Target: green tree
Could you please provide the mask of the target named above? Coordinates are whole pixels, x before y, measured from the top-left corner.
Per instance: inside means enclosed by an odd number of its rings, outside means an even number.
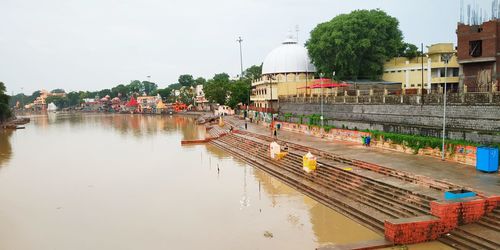
[[[58,89],[55,89],[49,92],[52,93],[65,93],[65,90],[60,88],[56,88]]]
[[[156,92],[157,88],[157,84],[152,82],[147,81],[143,81],[142,84],[144,89],[144,93],[145,91],[146,95],[150,95],[154,92]]]
[[[67,97],[59,96],[48,96],[45,100],[47,104],[54,103],[57,107],[61,109],[69,106],[69,103]]]
[[[202,77],[199,77],[194,80],[194,84],[195,86],[198,85],[205,85],[207,81],[206,80],[206,79]]]
[[[221,104],[221,105],[226,104],[227,99],[229,92],[229,83],[230,85],[229,75],[225,73],[219,73],[221,74],[216,74],[212,79],[208,80],[204,87],[205,98],[211,102]]]
[[[262,63],[260,66],[256,65],[254,65],[246,69],[243,74],[245,76],[243,77],[249,79],[252,81],[260,78],[262,74]]]
[[[173,83],[175,84],[170,84],[168,87],[173,90],[180,90],[182,86],[180,83]]]
[[[24,93],[20,93],[13,96],[10,96],[9,101],[9,107],[15,107],[15,106],[17,103],[18,102],[22,105],[29,103],[30,103],[29,100],[30,96],[26,96]]]
[[[399,29],[399,23],[397,19],[386,14],[383,10],[357,10],[347,14],[338,15],[330,21],[317,25],[311,33],[311,38],[307,41],[306,46],[312,61],[319,72],[329,73],[335,71],[338,78],[343,79],[353,79],[362,78],[377,79],[383,74],[383,63],[397,54],[402,45],[402,33]]]
[[[162,98],[162,99],[166,100],[170,100],[169,99],[172,95],[172,89],[169,87],[167,87],[163,89],[158,89],[158,93]]]
[[[133,80],[128,86],[130,92],[137,94],[142,94],[144,91],[144,87],[141,81],[137,80]]]
[[[399,49],[398,52],[398,56],[406,57],[410,59],[412,59],[418,56],[421,56],[422,54],[421,52],[416,45],[408,43],[403,43]]]
[[[11,117],[12,114],[9,107],[9,97],[6,93],[6,87],[4,83],[2,82],[0,82],[0,122],[2,122],[6,120]]]
[[[122,84],[119,84],[111,89],[111,97],[117,97],[119,96],[124,97],[126,98],[130,92],[129,88],[126,86]]]
[[[194,80],[193,76],[188,74],[182,74],[184,75],[180,75],[178,81],[182,86],[193,86],[195,81]]]
[[[71,91],[73,92],[69,92],[66,96],[68,102],[68,106],[70,107],[79,106],[82,101],[82,99],[79,92]]]
[[[184,86],[186,87],[182,87],[180,91],[179,100],[183,103],[187,105],[194,104],[194,100],[195,96],[194,87],[190,86]]]
[[[112,93],[110,89],[103,89],[99,91],[98,94],[100,98],[102,98],[108,95],[111,97]]]
[[[249,100],[250,82],[251,84],[250,79],[240,79],[242,80],[237,80],[233,82],[229,85],[229,97],[227,103],[227,105],[234,109],[235,108],[236,108],[239,103],[247,104]]]

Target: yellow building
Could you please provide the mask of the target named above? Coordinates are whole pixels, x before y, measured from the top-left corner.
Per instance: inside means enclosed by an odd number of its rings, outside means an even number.
[[[289,36],[281,45],[270,52],[266,57],[263,63],[262,72],[262,77],[252,83],[252,91],[251,98],[253,110],[263,112],[273,112],[277,105],[276,104],[279,96],[304,94],[306,90],[305,87],[313,81],[316,68],[311,63],[306,48],[298,44],[296,40]]]
[[[422,58],[418,57],[411,59],[404,57],[397,57],[392,59],[384,64],[384,72],[382,78],[385,81],[402,83],[402,89],[412,89],[416,90],[422,88],[422,74],[424,84],[423,89],[427,89],[427,91],[437,91],[440,87],[443,88],[445,80],[446,79],[448,89],[452,91],[457,91],[459,88],[459,67],[453,43],[441,43],[428,46],[428,52],[423,58],[423,75],[422,72]],[[452,53],[453,55],[447,66],[448,68],[445,77],[445,63],[442,61],[441,56],[446,53]]]

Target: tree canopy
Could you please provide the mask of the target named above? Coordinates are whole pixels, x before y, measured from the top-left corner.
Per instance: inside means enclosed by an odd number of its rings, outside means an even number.
[[[422,55],[422,53],[415,44],[407,43],[406,42],[402,44],[398,51],[398,56],[405,57],[411,59]]]
[[[229,89],[229,97],[226,104],[232,108],[236,108],[239,103],[247,104],[249,100],[250,88],[251,84],[250,79],[249,79],[243,78],[245,79],[240,79],[235,81],[230,84]]]
[[[193,76],[188,74],[182,74],[184,75],[180,75],[178,81],[182,86],[193,86],[195,82]]]
[[[52,93],[65,93],[65,90],[60,88],[56,88],[58,89],[55,89],[49,92]]]
[[[339,15],[327,22],[317,25],[311,33],[311,38],[307,41],[306,45],[313,63],[319,72],[329,73],[335,71],[338,78],[343,79],[356,79],[360,78],[377,79],[383,74],[383,63],[390,58],[397,55],[399,50],[402,46],[402,33],[399,28],[399,23],[397,19],[388,15],[383,10],[357,10],[350,13]]]
[[[208,80],[204,87],[204,91],[206,99],[211,102],[216,103],[222,104],[226,104],[227,99],[228,95],[228,91],[230,80],[230,78],[228,74],[224,73],[219,73],[221,74],[216,74],[212,79]]]
[[[262,74],[262,63],[260,66],[256,65],[254,65],[246,69],[243,74],[244,78],[250,79],[251,80],[255,80],[260,78]]]
[[[9,118],[11,116],[11,112],[8,103],[9,105],[9,97],[6,93],[5,95],[6,89],[6,87],[4,83],[2,82],[0,82],[0,122],[2,122]]]

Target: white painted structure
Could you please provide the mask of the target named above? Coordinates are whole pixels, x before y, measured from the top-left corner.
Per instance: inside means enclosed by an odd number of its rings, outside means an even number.
[[[266,57],[263,63],[262,74],[264,75],[268,74],[291,73],[296,73],[315,72],[316,70],[315,66],[311,62],[306,48],[298,44],[296,40],[289,36],[281,45],[270,52]]]

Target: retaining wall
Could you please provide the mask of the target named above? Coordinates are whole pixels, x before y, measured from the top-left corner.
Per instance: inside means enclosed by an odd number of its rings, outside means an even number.
[[[362,130],[366,129],[397,133],[441,137],[443,116],[443,107],[439,105],[381,104],[326,103],[323,108],[326,121],[325,124],[334,126],[338,128],[342,127],[355,128]],[[500,143],[500,105],[464,105],[452,104],[447,106],[447,138],[454,139],[461,139],[481,143]],[[320,103],[313,102],[307,103],[284,101],[280,100],[279,109],[282,121],[284,114],[289,113],[299,116],[304,115],[319,114],[321,109]],[[299,122],[299,118],[295,117],[292,122]]]

